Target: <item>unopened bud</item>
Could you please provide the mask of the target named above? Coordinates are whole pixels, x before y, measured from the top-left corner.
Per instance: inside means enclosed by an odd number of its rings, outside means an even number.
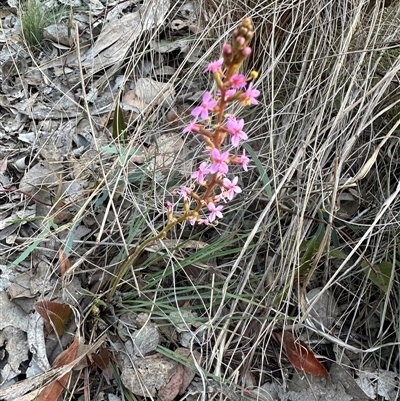
[[[259,74],[257,71],[253,70],[252,72],[251,70],[250,76],[252,80],[254,80],[258,78]]]
[[[251,48],[247,46],[248,47],[246,47],[242,50],[242,54],[245,58],[246,57],[250,56],[251,52]]]
[[[248,17],[246,18],[244,18],[241,24],[248,27],[252,27],[252,20]]]
[[[232,46],[230,44],[226,43],[224,43],[222,47],[222,51],[224,55],[230,55],[232,52]]]
[[[237,43],[241,46],[243,46],[245,43],[245,38],[242,36],[238,36],[236,39]]]

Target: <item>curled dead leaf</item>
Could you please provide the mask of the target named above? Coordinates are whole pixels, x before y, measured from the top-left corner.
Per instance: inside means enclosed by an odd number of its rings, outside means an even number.
[[[64,332],[66,324],[72,315],[72,311],[71,307],[67,304],[62,304],[57,302],[51,301],[40,301],[35,304],[34,308],[41,316],[45,321],[51,324],[56,333],[61,337]]]
[[[66,386],[70,376],[72,372],[68,372],[68,373],[61,377],[60,379],[53,382],[44,388],[40,393],[36,399],[36,401],[53,401],[57,400]],[[74,361],[76,357],[79,343],[79,339],[75,339],[68,349],[64,350],[54,361],[52,367],[57,368],[62,367]]]
[[[314,376],[320,377],[327,378],[329,374],[325,367],[317,360],[314,354],[304,342],[299,340],[296,340],[292,333],[288,331],[284,331],[281,333],[274,333],[275,337],[282,342],[283,348],[289,360],[294,367],[305,372],[310,374]]]
[[[111,362],[110,353],[107,348],[103,347],[96,353],[91,354],[91,359],[92,357],[93,362],[97,367],[101,369],[102,373],[108,384],[110,384],[110,379],[111,381],[112,375]]]

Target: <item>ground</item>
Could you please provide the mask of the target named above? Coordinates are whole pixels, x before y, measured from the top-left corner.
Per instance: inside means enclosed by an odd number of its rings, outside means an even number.
[[[397,3],[325,0],[319,2],[259,1],[234,2],[147,0],[139,1],[11,0],[0,3],[0,400],[132,400],[158,397],[165,401],[206,399],[285,401],[318,400],[396,400],[400,398],[399,365],[400,326],[399,309],[399,132],[400,9]],[[226,43],[233,43],[232,53],[244,51],[236,77],[237,87],[224,98],[224,92],[234,64]]]

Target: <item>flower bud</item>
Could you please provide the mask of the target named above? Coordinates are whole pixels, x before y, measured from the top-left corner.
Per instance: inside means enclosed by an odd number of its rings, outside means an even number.
[[[245,38],[243,36],[239,36],[236,38],[236,42],[241,46],[243,46],[245,43]]]
[[[242,54],[245,58],[246,57],[250,56],[251,52],[251,48],[247,46],[242,50]]]
[[[232,52],[232,46],[230,44],[226,43],[224,43],[222,47],[223,56],[224,55],[230,55]]]
[[[254,80],[258,78],[259,74],[257,71],[253,70],[252,72],[251,70],[250,77],[253,81]]]

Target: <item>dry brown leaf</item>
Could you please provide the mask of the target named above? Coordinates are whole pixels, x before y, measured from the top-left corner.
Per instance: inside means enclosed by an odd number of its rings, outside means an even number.
[[[178,363],[167,358],[159,354],[150,355],[143,358],[132,358],[129,354],[129,357],[124,355],[124,353],[119,353],[117,357],[122,371],[121,378],[123,385],[135,395],[144,397],[155,396],[160,388],[167,384],[175,373]]]
[[[110,353],[108,349],[104,347],[100,349],[98,353],[91,354],[91,359],[92,357],[93,362],[97,367],[101,369],[102,373],[108,384],[110,384],[110,381],[112,374],[110,357]]]
[[[58,368],[53,368],[41,374],[30,377],[15,384],[5,388],[0,387],[0,399],[10,401],[38,401],[38,394],[42,392],[44,383],[48,383],[55,380],[59,380],[59,378],[70,372],[72,368],[76,366],[85,358],[86,358],[88,353],[94,352],[104,343],[106,336],[104,335],[97,339],[95,343],[87,347],[85,351],[78,356],[70,363]]]
[[[87,51],[83,58],[83,65],[89,72],[90,77],[98,71],[106,68],[110,66],[118,66],[125,58],[127,53],[134,42],[142,33],[148,30],[153,29],[163,23],[166,15],[170,9],[170,0],[145,0],[137,12],[128,13],[119,18],[118,21],[112,20],[105,23],[93,47]]]
[[[179,364],[176,369],[169,382],[164,385],[160,388],[158,392],[158,396],[164,401],[171,401],[175,399],[175,398],[180,392],[184,379],[184,366]]]
[[[70,268],[71,267],[71,263],[68,258],[64,251],[60,248],[58,254],[59,252],[60,269],[61,277],[63,277]]]
[[[51,324],[55,331],[60,337],[64,333],[65,327],[66,322],[70,319],[72,315],[72,311],[71,307],[67,304],[62,304],[57,302],[51,301],[40,301],[35,304],[35,309],[42,317],[46,321]]]
[[[180,388],[179,395],[183,395],[193,380],[196,374],[195,366],[193,363],[193,368],[187,367],[189,366],[184,366],[184,372],[183,381]],[[195,358],[197,362],[199,362],[201,357],[200,353],[198,351],[194,350],[191,352],[189,349],[185,348],[177,348],[174,352],[190,360],[193,360],[193,356]]]
[[[56,401],[59,397],[66,386],[70,376],[71,372],[70,371],[58,380],[53,382],[42,390],[39,395],[36,399],[36,401]],[[55,360],[52,366],[54,368],[58,368],[66,365],[73,362],[76,357],[79,343],[79,339],[75,339],[68,349],[64,350]]]
[[[288,331],[284,331],[281,333],[275,333],[275,336],[282,341],[283,348],[289,360],[295,368],[301,370],[314,376],[328,378],[328,372],[324,366],[317,360],[314,354],[303,341],[296,340],[292,333]]]

